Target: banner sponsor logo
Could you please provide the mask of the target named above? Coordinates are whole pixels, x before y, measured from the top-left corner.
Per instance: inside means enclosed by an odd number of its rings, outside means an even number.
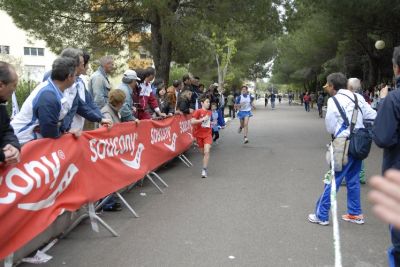
[[[180,121],[179,124],[180,128],[180,132],[181,134],[183,133],[187,133],[187,132],[191,133],[192,131],[192,127],[191,120],[183,120],[185,121]]]
[[[111,158],[116,157],[119,155],[124,155],[128,153],[133,156],[135,149],[136,140],[138,139],[138,133],[133,133],[131,134],[121,135],[117,137],[105,139],[93,139],[89,140],[90,149],[92,153],[91,157],[91,161],[95,163],[99,160],[103,160],[107,158]],[[129,160],[118,157],[122,163],[131,168],[136,169],[140,169],[141,156],[145,146],[141,143],[139,143],[136,152],[135,156],[133,160]]]
[[[180,133],[182,134],[184,133],[188,134],[191,138],[192,139],[193,139],[192,130],[192,128],[191,119],[187,120],[184,120],[179,122],[180,129]]]
[[[4,184],[8,188],[8,192],[6,196],[0,196],[0,204],[12,204],[17,198],[17,193],[24,195],[29,195],[34,188],[38,189],[49,184],[49,189],[56,189],[46,199],[33,203],[19,203],[18,208],[26,210],[38,210],[50,207],[54,204],[57,197],[59,195],[70,185],[75,175],[80,170],[72,163],[70,163],[60,182],[56,188],[55,187],[56,184],[60,175],[61,164],[60,159],[65,159],[64,151],[60,150],[57,152],[51,152],[51,158],[44,156],[40,157],[40,159],[23,164],[23,168],[14,167],[7,173],[5,177],[0,177],[0,185]]]
[[[172,137],[172,139],[171,144],[168,144],[164,143],[165,146],[173,152],[175,152],[176,148],[176,143],[177,137],[178,137],[176,133],[174,133]]]
[[[171,127],[165,127],[163,128],[151,128],[151,143],[152,145],[157,143],[164,142],[167,140],[171,140]]]

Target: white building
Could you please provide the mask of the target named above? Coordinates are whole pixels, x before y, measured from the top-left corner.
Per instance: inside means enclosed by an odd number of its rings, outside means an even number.
[[[15,66],[19,68],[23,79],[28,80],[41,81],[45,72],[51,69],[52,64],[57,56],[48,49],[45,42],[31,37],[23,30],[18,28],[13,21],[13,19],[4,11],[0,10],[0,55],[3,61],[8,58],[16,60],[22,66]],[[9,62],[12,63],[16,62]]]

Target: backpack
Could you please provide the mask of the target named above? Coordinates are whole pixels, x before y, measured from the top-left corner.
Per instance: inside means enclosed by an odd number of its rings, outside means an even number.
[[[350,127],[350,136],[347,138],[350,140],[349,149],[349,154],[358,160],[362,160],[368,157],[369,153],[371,149],[372,141],[372,134],[370,129],[364,128],[354,129],[357,120],[359,107],[358,102],[357,95],[353,94],[355,98],[355,107],[353,111],[352,118],[350,124],[346,115],[339,104],[339,103],[334,96],[333,99],[346,126],[346,127]]]

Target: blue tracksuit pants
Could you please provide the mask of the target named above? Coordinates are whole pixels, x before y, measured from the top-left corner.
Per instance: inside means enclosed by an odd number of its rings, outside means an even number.
[[[341,182],[344,178],[346,179],[347,193],[347,207],[349,215],[358,215],[362,214],[360,199],[360,185],[359,176],[360,174],[362,161],[355,159],[349,154],[349,160],[346,166],[344,166],[342,171],[335,173],[335,178],[338,192]],[[324,191],[320,198],[318,200],[316,204],[315,214],[320,220],[325,221],[329,221],[329,212],[331,204],[330,199],[331,184],[325,184]]]

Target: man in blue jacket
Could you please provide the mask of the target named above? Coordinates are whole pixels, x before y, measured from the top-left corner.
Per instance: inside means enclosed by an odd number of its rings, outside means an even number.
[[[60,55],[62,57],[68,57],[74,59],[77,65],[76,81],[72,86],[66,89],[63,93],[69,105],[69,109],[67,114],[64,118],[60,129],[63,131],[83,131],[84,121],[86,119],[92,122],[97,122],[111,126],[112,125],[111,121],[102,118],[102,115],[99,109],[94,102],[92,97],[86,88],[86,86],[81,77],[86,71],[86,66],[90,57],[86,53],[86,63],[85,61],[84,54],[80,49],[72,48],[65,48]],[[43,81],[45,81],[51,76],[51,71],[45,74]]]
[[[15,133],[18,138],[20,144],[24,144],[32,140],[42,138],[58,138],[62,133],[61,129],[62,122],[70,107],[66,98],[63,94],[64,91],[75,83],[76,75],[76,69],[77,65],[74,59],[66,57],[62,57],[55,60],[52,67],[51,77],[45,82],[39,84],[24,102],[19,113],[14,118],[11,123]]]
[[[396,79],[396,90],[388,93],[389,88],[387,86],[381,90],[381,95],[380,104],[378,108],[378,112],[373,129],[375,138],[374,139],[375,143],[380,147],[384,149],[382,172],[384,173],[389,169],[395,169],[400,170],[400,89],[400,46],[394,48],[393,59],[393,68]],[[400,266],[400,230],[390,227],[393,246],[389,251],[389,258],[396,264],[393,266]]]

